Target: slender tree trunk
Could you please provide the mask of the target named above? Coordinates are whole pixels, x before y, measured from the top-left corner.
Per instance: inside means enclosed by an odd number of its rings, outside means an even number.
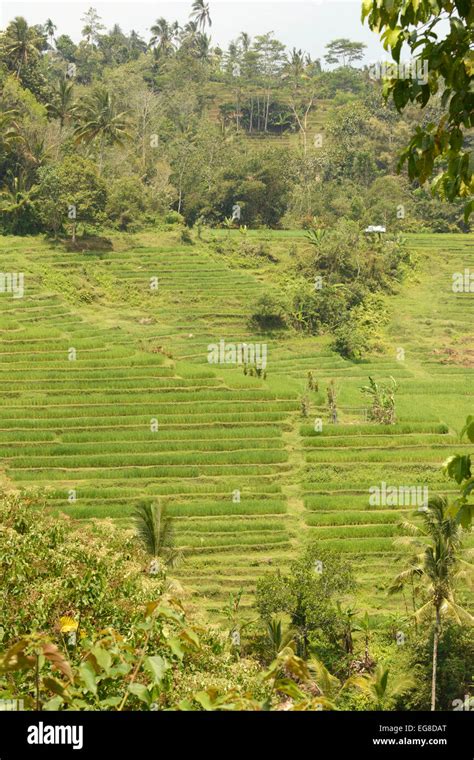
[[[265,107],[265,121],[264,132],[268,132],[269,111],[270,105],[270,90],[268,90],[267,93],[267,101]]]
[[[436,619],[433,643],[433,652],[432,675],[431,702],[431,711],[436,711],[436,691],[437,669],[438,648],[440,628],[440,614],[439,605],[436,608]]]
[[[236,97],[237,105],[236,120],[236,124],[237,132],[241,131],[240,130],[240,88],[237,88]]]
[[[411,577],[412,597],[413,611],[415,614],[416,610],[416,596],[414,582],[413,573]],[[418,631],[418,627],[416,615],[414,617],[415,629],[415,633],[419,632]]]

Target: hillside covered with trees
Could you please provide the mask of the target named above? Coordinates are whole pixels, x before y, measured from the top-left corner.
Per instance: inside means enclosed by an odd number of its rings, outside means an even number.
[[[243,30],[225,50],[210,38],[211,20],[205,4],[197,4],[184,28],[165,18],[156,19],[148,39],[122,32],[118,25],[107,31],[93,7],[82,19],[82,39],[77,45],[48,19],[43,26],[31,26],[20,16],[10,22],[0,38],[0,70],[2,141],[0,148],[0,224],[5,233],[62,235],[107,225],[130,231],[177,212],[188,225],[222,226],[233,218],[233,208],[239,207],[239,225],[276,228],[325,227],[342,218],[366,225],[387,225],[391,231],[445,231],[466,230],[461,203],[444,204],[396,169],[399,155],[414,128],[419,108],[411,105],[402,116],[382,96],[382,80],[368,67],[359,68],[364,46],[346,39],[329,42],[325,61],[313,60],[304,50],[288,50],[271,32],[252,38]],[[424,123],[436,121],[442,111],[439,97],[424,110]]]

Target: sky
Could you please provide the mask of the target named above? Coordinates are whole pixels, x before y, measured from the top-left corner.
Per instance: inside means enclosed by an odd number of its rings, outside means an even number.
[[[323,58],[325,45],[333,39],[344,37],[367,44],[364,63],[386,60],[387,56],[378,40],[377,35],[361,24],[360,17],[362,0],[255,0],[209,0],[212,24],[210,32],[214,44],[225,46],[243,30],[254,36],[271,31],[289,48],[300,48],[315,58]],[[4,28],[9,21],[16,16],[24,16],[30,24],[44,23],[47,18],[51,18],[58,28],[57,34],[68,34],[76,43],[80,39],[82,26],[81,17],[91,5],[97,10],[107,28],[118,22],[124,32],[137,31],[147,40],[150,36],[149,29],[155,20],[162,16],[171,21],[176,19],[182,23],[187,21],[193,0],[160,2],[153,0],[138,0],[131,2],[123,2],[112,0],[64,0],[57,2],[46,0],[0,0],[0,28]]]

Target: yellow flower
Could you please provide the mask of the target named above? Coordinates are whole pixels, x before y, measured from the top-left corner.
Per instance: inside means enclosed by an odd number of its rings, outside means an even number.
[[[76,631],[78,627],[78,623],[74,619],[69,616],[64,616],[59,619],[60,625],[60,629],[61,633],[68,633]]]

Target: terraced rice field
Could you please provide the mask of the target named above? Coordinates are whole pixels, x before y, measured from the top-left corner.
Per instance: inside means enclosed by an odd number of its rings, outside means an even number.
[[[413,506],[370,506],[369,488],[380,485],[429,488],[429,492],[449,492],[439,466],[449,454],[464,449],[455,432],[473,409],[474,325],[473,293],[453,294],[451,273],[474,267],[474,236],[411,236],[410,244],[420,257],[416,273],[387,304],[391,314],[384,354],[367,362],[346,362],[330,350],[328,337],[309,338],[289,333],[265,336],[252,334],[247,325],[252,301],[274,286],[274,273],[285,264],[289,245],[300,233],[272,233],[280,263],[239,270],[204,244],[181,245],[175,232],[115,239],[115,251],[103,253],[71,253],[38,240],[5,238],[1,242],[3,272],[25,272],[25,297],[0,294],[1,365],[0,446],[2,487],[42,490],[50,507],[65,511],[75,519],[110,518],[128,522],[137,501],[159,497],[176,519],[178,543],[186,550],[187,560],[179,573],[196,603],[218,612],[230,592],[244,587],[244,603],[249,604],[257,576],[270,568],[284,568],[304,542],[315,539],[354,557],[361,601],[367,608],[384,612],[402,608],[399,598],[387,598],[386,588],[401,550],[393,545],[401,515],[413,515]],[[268,344],[267,379],[243,375],[242,367],[208,364],[208,346],[221,341]],[[383,427],[366,423],[367,399],[359,392],[370,374],[379,380],[394,376],[399,384],[397,426]],[[339,424],[328,421],[325,386],[333,378],[337,385],[339,405]],[[310,416],[301,418],[300,401],[310,369],[319,383],[319,391],[310,393]],[[315,431],[314,419],[322,419],[322,432]]]

